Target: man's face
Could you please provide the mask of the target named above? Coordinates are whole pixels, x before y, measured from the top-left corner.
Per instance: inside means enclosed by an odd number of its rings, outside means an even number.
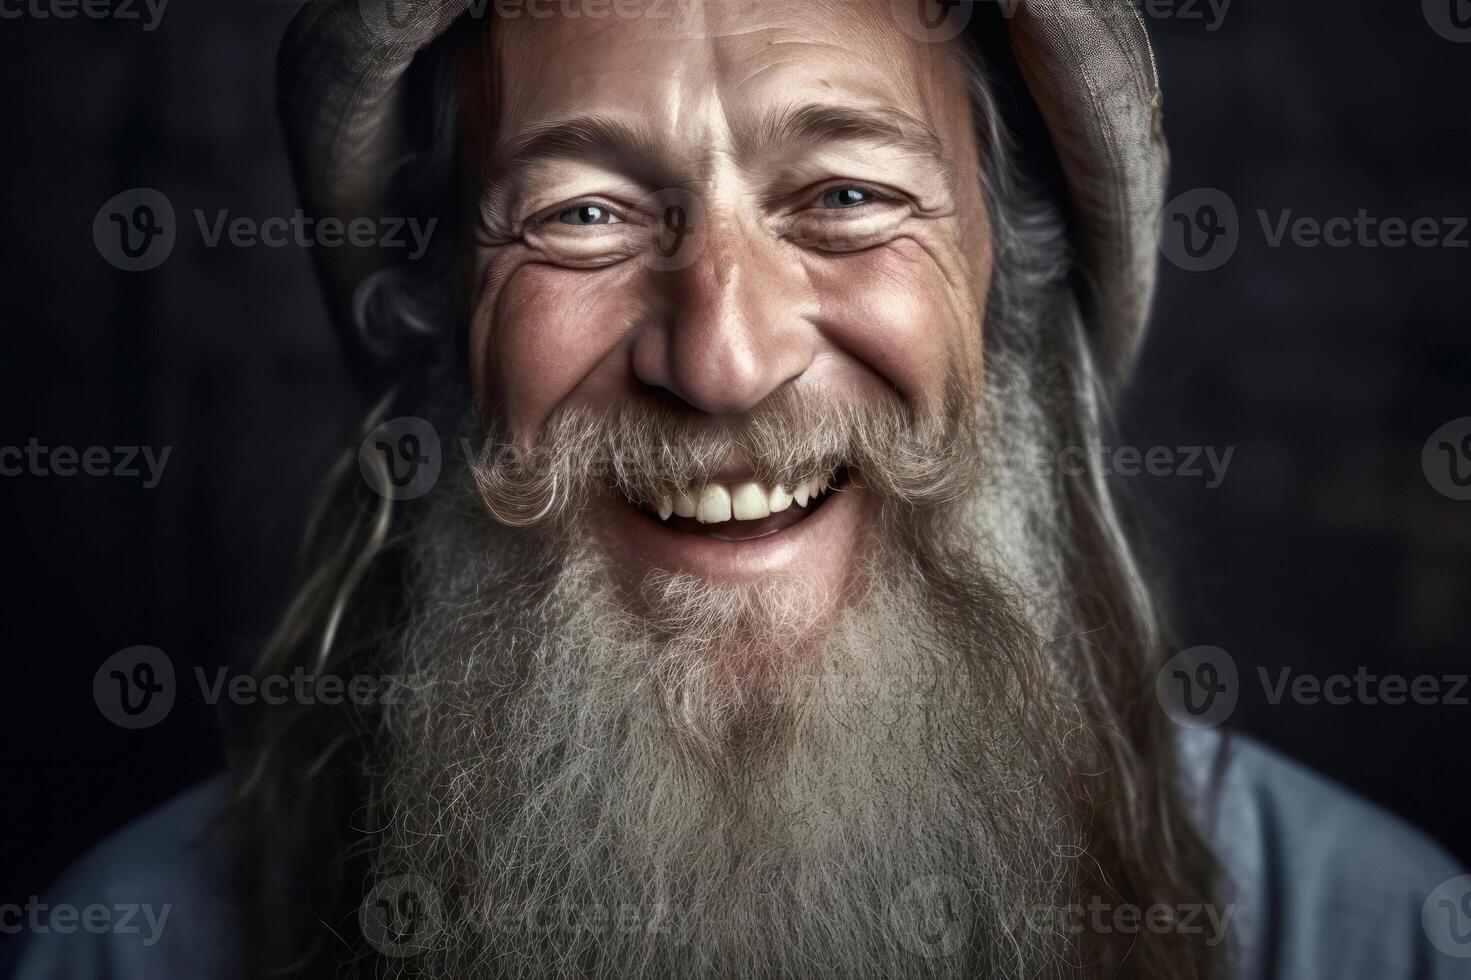
[[[472,300],[471,372],[480,401],[514,441],[529,445],[560,412],[606,414],[643,406],[685,415],[695,424],[739,423],[780,396],[832,407],[899,399],[921,415],[943,412],[949,384],[973,400],[981,374],[981,317],[990,277],[989,238],[966,79],[956,50],[909,38],[892,19],[888,0],[695,2],[612,6],[605,16],[502,17],[462,66],[472,154],[488,170]],[[849,582],[872,507],[857,471],[805,474],[845,491],[814,496],[802,476],[782,488],[755,480],[758,462],[733,453],[707,481],[637,506],[613,494],[592,503],[597,543],[609,558],[637,575],[656,570],[734,586],[773,579],[801,580],[821,596],[838,596]]]
[[[388,712],[369,781],[386,824],[375,853],[376,876],[418,875],[466,901],[466,925],[499,922],[508,910],[537,923],[564,907],[642,912],[651,928],[568,937],[564,931],[469,929],[426,954],[424,975],[476,976],[491,959],[509,975],[1040,975],[1071,950],[1056,930],[1011,932],[1008,914],[1066,903],[1081,853],[1069,779],[1094,768],[1079,740],[1080,703],[1044,641],[1063,606],[1050,589],[1017,594],[1064,553],[1052,487],[998,461],[1052,431],[1028,350],[1005,343],[1031,325],[993,323],[992,376],[981,390],[981,319],[992,267],[966,69],[958,51],[913,40],[893,23],[887,1],[702,0],[658,6],[689,18],[523,17],[498,21],[462,64],[471,153],[487,167],[471,331],[472,375],[492,440],[534,451],[481,454],[467,466],[475,487],[445,479],[408,531],[408,620],[385,659],[414,680]],[[965,934],[965,956],[930,958],[903,897],[938,879],[956,918],[987,925]],[[798,483],[833,476],[837,491],[812,499]]]

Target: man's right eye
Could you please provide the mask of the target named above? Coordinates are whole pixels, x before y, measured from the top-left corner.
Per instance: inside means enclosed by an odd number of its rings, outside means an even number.
[[[563,210],[558,216],[558,221],[563,224],[578,226],[589,226],[621,223],[619,219],[608,209],[602,206],[593,204],[585,204]]]

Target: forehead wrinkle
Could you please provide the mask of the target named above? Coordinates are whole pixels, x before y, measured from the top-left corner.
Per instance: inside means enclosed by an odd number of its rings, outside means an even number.
[[[586,37],[549,31],[538,32],[537,41],[550,49],[538,51],[521,33],[506,29],[510,24],[497,17],[491,20],[497,26],[482,37],[481,44],[488,39],[492,52],[484,61],[484,83],[496,130],[486,157],[485,175],[489,180],[522,169],[525,165],[557,159],[575,159],[605,162],[611,160],[639,172],[674,169],[654,131],[641,120],[627,121],[615,116],[572,106],[539,119],[525,104],[534,87],[531,83],[563,55],[586,41]],[[585,26],[597,38],[615,31],[620,26],[615,18],[607,22],[587,19]]]
[[[834,53],[851,53],[851,46],[836,38],[772,36],[776,30],[768,25],[741,31],[728,30],[721,35],[722,40],[749,34],[766,34],[765,42],[756,49],[722,43],[712,45],[720,104],[731,137],[733,151],[744,160],[759,160],[805,144],[864,143],[875,147],[896,148],[929,161],[947,186],[953,186],[954,163],[932,124],[899,106],[913,99],[921,111],[932,108],[924,80],[935,75],[933,52],[924,51],[917,57],[861,20],[853,25],[866,41],[893,56],[879,59],[879,66],[890,69],[875,90],[870,76],[857,89],[845,92],[843,82],[830,77],[810,80],[802,86],[827,90],[823,101],[794,101],[768,112],[755,125],[736,126],[725,104],[740,92],[762,87],[764,78],[790,91],[792,83],[781,84],[779,76],[799,64],[829,65]],[[825,0],[819,5],[842,9],[857,0]],[[903,64],[914,70],[894,78],[893,70]],[[945,45],[944,65],[952,65],[950,46]],[[900,92],[909,92],[910,99],[890,97]]]

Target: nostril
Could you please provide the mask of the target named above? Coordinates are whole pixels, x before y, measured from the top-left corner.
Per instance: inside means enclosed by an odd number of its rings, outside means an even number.
[[[643,391],[656,407],[661,408],[684,415],[689,414],[704,414],[701,410],[691,404],[674,391],[663,386],[646,384]]]

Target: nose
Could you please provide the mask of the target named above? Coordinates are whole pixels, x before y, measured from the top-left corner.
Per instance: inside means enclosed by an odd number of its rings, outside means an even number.
[[[651,272],[664,296],[666,314],[640,332],[633,347],[633,371],[643,384],[667,390],[694,408],[709,414],[738,413],[752,408],[783,385],[805,373],[816,355],[818,339],[812,320],[812,299],[799,261],[782,242],[749,223],[732,218],[721,220],[711,214],[692,245],[696,250],[689,264],[670,272]]]

